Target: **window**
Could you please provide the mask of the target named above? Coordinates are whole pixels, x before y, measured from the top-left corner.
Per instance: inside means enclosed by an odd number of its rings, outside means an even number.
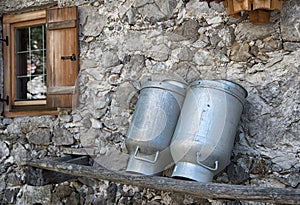
[[[4,98],[9,100],[4,105],[4,115],[10,117],[51,114],[57,114],[57,108],[68,108],[72,107],[72,95],[75,89],[74,85],[78,74],[78,31],[77,18],[78,14],[77,7],[72,7],[68,8],[54,8],[19,14],[7,15],[3,15],[3,36],[8,39],[8,43],[3,43],[4,75]]]
[[[37,100],[46,99],[46,43],[45,26],[43,23],[42,25],[38,25],[19,28],[15,29],[16,43],[16,53],[15,58],[16,62],[16,66],[15,70],[16,74],[15,83],[16,87],[15,102],[16,106],[19,101],[24,101],[35,102],[32,100]]]

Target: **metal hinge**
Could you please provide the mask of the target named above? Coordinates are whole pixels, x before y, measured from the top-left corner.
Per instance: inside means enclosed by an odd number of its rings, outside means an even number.
[[[8,41],[9,43],[8,36],[6,36],[5,39],[0,39],[0,41],[2,41],[6,42],[6,46],[8,46]]]
[[[6,102],[6,105],[10,104],[9,103],[9,96],[5,96],[7,97],[4,99],[2,99],[2,95],[0,93],[0,101],[2,102]]]

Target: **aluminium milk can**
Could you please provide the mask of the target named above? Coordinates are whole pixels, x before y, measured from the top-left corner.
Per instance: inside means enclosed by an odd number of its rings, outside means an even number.
[[[185,99],[174,135],[170,146],[171,154],[176,164],[171,177],[177,177],[190,179],[201,182],[211,182],[214,175],[224,169],[229,163],[237,128],[243,109],[244,102],[247,95],[246,90],[238,84],[224,80],[201,80],[191,83],[187,91]]]
[[[169,147],[177,122],[184,99],[186,91],[187,84],[176,81],[168,80],[159,82],[149,81],[142,86],[140,94],[132,120],[127,133],[126,146],[130,155],[126,171],[148,175],[159,175],[164,170],[173,164],[173,161],[170,152]]]

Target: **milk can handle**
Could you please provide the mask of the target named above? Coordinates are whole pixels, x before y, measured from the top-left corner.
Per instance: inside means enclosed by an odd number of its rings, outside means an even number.
[[[140,157],[137,156],[139,150],[139,146],[137,146],[137,147],[134,154],[134,158],[140,160],[148,162],[154,164],[157,160],[159,155],[159,151],[157,151],[155,156],[154,160],[151,160]]]
[[[196,153],[197,157],[197,163],[201,166],[212,171],[216,171],[218,168],[218,166],[219,162],[217,161],[215,161],[215,167],[214,168],[208,167],[210,166],[204,165],[204,164],[200,162],[200,152],[198,152]]]

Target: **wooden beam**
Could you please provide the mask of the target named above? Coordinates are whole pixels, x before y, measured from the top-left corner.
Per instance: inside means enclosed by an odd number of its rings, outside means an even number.
[[[253,186],[236,185],[212,183],[203,183],[192,181],[181,180],[164,177],[150,176],[130,175],[132,174],[114,172],[100,167],[95,168],[90,166],[84,166],[54,161],[36,160],[27,161],[27,165],[30,166],[59,172],[76,176],[88,177],[98,179],[108,180],[117,183],[126,184],[140,187],[153,189],[170,192],[177,192],[193,196],[197,198],[214,199],[221,199],[238,200],[267,202],[279,204],[297,204],[300,200],[300,189]]]
[[[70,175],[72,174],[59,172],[52,170],[43,169],[32,167],[27,167],[25,170],[25,183],[30,185],[37,186],[41,186],[51,184],[55,184],[62,183],[62,182],[76,178],[78,178],[78,176]],[[67,162],[72,164],[81,165],[89,165],[89,157],[87,156],[75,157],[71,156],[67,156],[67,157],[58,158],[60,159],[56,162]]]

